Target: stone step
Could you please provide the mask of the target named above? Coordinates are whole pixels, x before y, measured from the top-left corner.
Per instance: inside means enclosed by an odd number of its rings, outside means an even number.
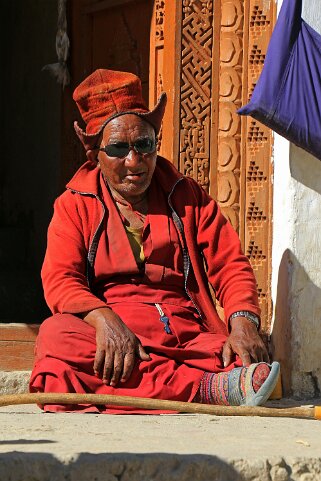
[[[13,394],[28,393],[28,388],[31,371],[0,371],[0,395]]]
[[[321,422],[315,420],[248,417],[218,417],[210,415],[128,415],[44,414],[35,406],[11,406],[0,408],[0,481],[85,481],[89,480],[106,481],[315,481],[321,481]]]

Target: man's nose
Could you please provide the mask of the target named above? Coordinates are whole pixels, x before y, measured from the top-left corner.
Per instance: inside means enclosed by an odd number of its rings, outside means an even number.
[[[141,159],[141,155],[133,148],[131,148],[128,154],[125,159],[125,162],[127,166],[131,166],[140,163]]]

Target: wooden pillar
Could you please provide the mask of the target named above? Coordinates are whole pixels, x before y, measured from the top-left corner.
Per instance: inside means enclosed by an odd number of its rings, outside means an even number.
[[[181,1],[173,2],[169,2],[170,6],[166,11],[166,22],[165,19],[165,0],[156,0],[154,4],[154,10],[151,28],[150,49],[150,107],[152,108],[156,103],[159,96],[162,91],[166,92],[168,97],[168,101],[161,133],[160,134],[160,154],[169,159],[178,167],[179,149],[180,91],[180,86],[181,64],[180,60],[181,42]]]

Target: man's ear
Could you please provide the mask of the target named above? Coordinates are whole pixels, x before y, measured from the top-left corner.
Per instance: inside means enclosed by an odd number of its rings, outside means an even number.
[[[95,163],[98,163],[97,150],[87,150],[86,155],[88,160],[89,160]]]

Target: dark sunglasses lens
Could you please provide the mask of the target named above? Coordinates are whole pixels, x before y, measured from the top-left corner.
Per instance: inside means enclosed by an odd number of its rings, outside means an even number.
[[[110,144],[106,146],[104,150],[109,157],[117,157],[122,158],[128,155],[129,151],[129,145],[127,144]]]
[[[155,141],[151,139],[141,139],[143,140],[139,140],[134,144],[135,146],[135,150],[138,152],[142,154],[146,154],[151,153],[155,151]]]
[[[117,143],[111,144],[106,145],[104,149],[106,153],[109,157],[115,157],[122,158],[126,157],[129,153],[131,147],[126,143]],[[156,147],[156,141],[152,139],[147,138],[145,139],[137,140],[133,145],[136,152],[143,154],[148,154],[154,152]]]

